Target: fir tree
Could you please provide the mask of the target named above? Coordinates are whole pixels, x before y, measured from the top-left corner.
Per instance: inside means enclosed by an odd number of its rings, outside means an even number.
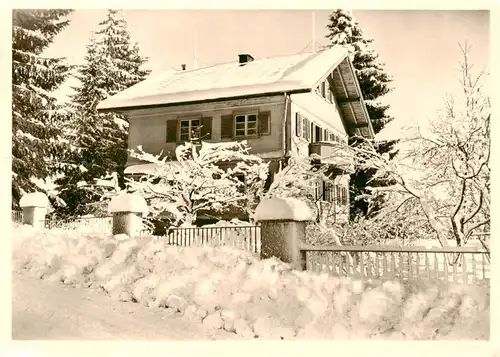
[[[97,113],[96,106],[103,100],[145,79],[150,72],[141,68],[147,59],[139,55],[138,44],[131,44],[130,34],[127,28],[127,24],[119,10],[109,10],[105,20],[99,23],[99,30],[94,33],[87,48],[84,65],[79,68],[77,77],[81,83],[79,87],[74,88],[75,93],[72,97],[73,116],[71,122],[71,130],[67,134],[73,146],[69,159],[65,166],[65,177],[56,182],[62,187],[60,197],[67,205],[58,212],[65,215],[76,215],[93,213],[92,205],[100,200],[99,189],[95,184],[96,180],[118,172],[120,187],[124,188],[123,172],[127,157],[127,136],[128,124],[121,115],[114,113]]]
[[[71,68],[64,62],[64,58],[49,58],[42,55],[43,51],[53,42],[55,36],[63,30],[70,22],[66,18],[72,10],[13,10],[12,21],[12,198],[13,208],[17,207],[21,196],[26,192],[31,192],[37,189],[31,178],[43,179],[52,174],[54,169],[54,162],[59,151],[62,119],[60,108],[52,94],[66,79]]]
[[[351,12],[344,10],[334,10],[329,17],[328,32],[326,36],[331,42],[327,47],[338,45],[344,46],[348,49],[360,86],[373,127],[375,134],[379,133],[393,118],[386,113],[389,106],[381,103],[378,99],[391,91],[391,78],[384,70],[384,64],[378,60],[379,55],[374,50],[369,48],[369,44],[373,42],[373,39],[365,38],[359,23],[355,21]],[[350,191],[355,199],[351,200],[351,218],[367,215],[370,207],[368,200],[361,198],[368,193],[366,189],[375,173],[375,169],[357,170],[359,171],[351,175],[350,186]],[[388,153],[394,147],[395,141],[375,142],[378,153]],[[377,186],[377,182],[371,182],[370,186]],[[355,139],[352,139],[350,144],[355,144]]]

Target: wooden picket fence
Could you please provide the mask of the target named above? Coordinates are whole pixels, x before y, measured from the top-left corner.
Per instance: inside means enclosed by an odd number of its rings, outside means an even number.
[[[23,212],[20,210],[12,210],[11,213],[11,221],[17,223],[22,223],[23,219]]]
[[[437,248],[382,246],[317,246],[305,245],[300,248],[305,269],[319,273],[326,273],[339,276],[351,276],[363,279],[391,279],[410,280],[435,279],[466,283],[478,283],[490,280],[490,253],[484,245],[476,247],[458,247]],[[261,229],[259,225],[250,225],[246,226],[214,226],[204,227],[170,228],[165,236],[156,238],[165,240],[167,244],[187,247],[192,245],[205,244],[215,246],[227,246],[252,252],[259,255],[261,250]],[[105,233],[112,234],[112,217],[83,217],[69,220],[45,220],[45,227],[49,229],[53,228],[84,232]],[[12,211],[12,222],[22,222],[22,212]],[[150,231],[144,230],[140,235],[147,236],[153,236]]]
[[[435,248],[407,247],[375,246],[332,246],[326,247],[304,246],[301,250],[306,269],[320,273],[324,272],[339,276],[351,276],[363,279],[393,279],[408,280],[435,279],[465,283],[476,283],[490,279],[490,253],[479,248],[459,247]]]
[[[57,229],[68,230],[83,233],[102,233],[111,234],[113,225],[111,215],[106,217],[82,217],[67,219],[46,219],[44,222],[44,227],[47,229]]]

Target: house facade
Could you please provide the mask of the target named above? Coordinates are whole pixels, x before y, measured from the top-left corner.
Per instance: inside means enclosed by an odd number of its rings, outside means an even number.
[[[246,140],[252,152],[270,163],[270,178],[284,166],[291,155],[308,156],[313,153],[322,157],[320,164],[329,164],[335,175],[335,183],[332,187],[319,183],[316,194],[324,201],[331,203],[329,209],[335,220],[344,221],[348,219],[349,197],[348,187],[350,170],[349,163],[340,160],[328,161],[332,155],[333,141],[347,144],[349,136],[358,135],[369,138],[373,137],[373,131],[352,65],[346,51],[335,47],[321,52],[255,60],[248,54],[238,55],[238,61],[195,70],[170,72],[150,77],[144,81],[100,103],[97,110],[121,112],[129,121],[128,147],[132,149],[141,145],[144,151],[154,154],[162,153],[175,160],[175,148],[197,135],[201,140],[215,143],[238,140]],[[124,173],[130,175],[147,173],[152,167],[129,156]]]

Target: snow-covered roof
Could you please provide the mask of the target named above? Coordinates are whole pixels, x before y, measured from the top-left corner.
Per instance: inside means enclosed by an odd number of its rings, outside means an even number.
[[[320,52],[259,59],[240,65],[237,61],[189,71],[170,71],[154,76],[149,76],[146,80],[100,102],[96,109],[102,111],[117,110],[136,107],[144,107],[156,105],[174,104],[197,101],[203,101],[224,98],[274,93],[311,90],[322,77],[342,62],[347,56],[347,51],[341,47],[334,47]]]
[[[292,94],[290,97],[292,102],[296,104],[300,107],[300,111],[306,111],[308,115],[314,116],[318,122],[334,127],[338,132],[346,134],[346,132],[340,121],[328,120],[326,119],[330,119],[332,115],[332,110],[331,105],[322,98],[314,93],[300,93],[296,94]]]

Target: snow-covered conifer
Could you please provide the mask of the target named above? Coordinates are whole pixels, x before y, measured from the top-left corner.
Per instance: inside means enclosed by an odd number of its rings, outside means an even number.
[[[70,68],[65,62],[64,58],[51,58],[43,56],[43,52],[52,42],[57,34],[61,32],[69,23],[67,17],[71,10],[14,10],[12,14],[12,186],[13,206],[17,207],[19,200],[23,193],[36,190],[36,185],[32,179],[43,179],[54,173],[54,164],[64,142],[60,140],[62,135],[61,130],[64,112],[57,103],[56,99],[52,94],[67,78]]]
[[[92,36],[88,45],[84,64],[79,68],[77,76],[80,83],[71,99],[72,113],[70,124],[66,132],[73,149],[61,166],[66,176],[56,182],[62,187],[60,196],[66,203],[66,207],[62,208],[60,213],[66,215],[92,214],[101,197],[95,182],[116,172],[120,187],[124,189],[123,171],[127,156],[127,142],[128,124],[122,115],[115,113],[97,113],[96,106],[103,100],[145,79],[150,72],[142,68],[147,59],[139,55],[138,45],[131,42],[130,34],[122,12],[118,10],[109,10],[105,19],[98,24],[99,28]]]

